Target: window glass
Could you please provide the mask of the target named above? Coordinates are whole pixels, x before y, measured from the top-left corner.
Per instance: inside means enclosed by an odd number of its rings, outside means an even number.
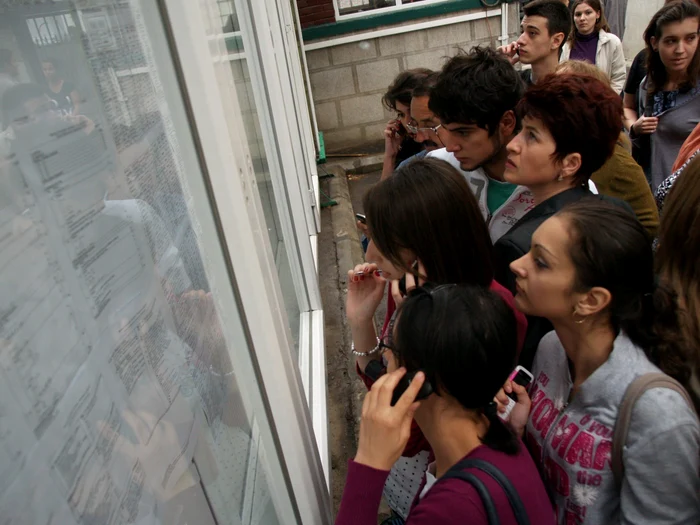
[[[165,33],[149,2],[114,0],[45,3],[17,0],[0,9],[0,353],[0,514],[3,524],[47,523],[74,524],[281,524],[270,486],[275,450],[263,450],[261,434],[270,431],[264,414],[251,409],[262,404],[261,395],[249,362],[233,362],[232,356],[247,355],[245,338],[233,341],[219,304],[232,294],[229,282],[214,282],[211,267],[225,264],[220,245],[202,245],[203,218],[195,215],[191,184],[202,186],[203,173],[184,169],[183,155],[196,156],[189,129],[177,129],[173,115],[184,121],[185,105],[169,106],[165,94],[177,91],[171,56],[163,53]],[[253,108],[239,130],[249,136],[267,215],[270,239],[283,282],[288,268],[282,239]],[[236,88],[242,101],[249,97],[242,62],[231,62],[241,70]],[[238,313],[228,311],[225,318],[240,324]],[[298,324],[298,308],[288,316]],[[210,208],[205,223],[213,225]]]
[[[226,37],[226,46],[229,52],[228,59],[230,63],[231,72],[236,88],[236,94],[243,117],[241,125],[245,130],[264,214],[271,247],[277,269],[283,297],[295,347],[298,352],[300,318],[300,311],[297,293],[292,276],[286,240],[283,236],[278,207],[275,200],[276,195],[273,189],[261,128],[260,116],[256,105],[246,53],[240,33],[240,28],[233,0],[216,0],[221,19],[222,31]]]
[[[335,0],[338,10],[340,16],[344,15],[365,12],[374,10],[391,8],[399,6],[410,6],[416,3],[429,3],[443,1],[441,0]]]

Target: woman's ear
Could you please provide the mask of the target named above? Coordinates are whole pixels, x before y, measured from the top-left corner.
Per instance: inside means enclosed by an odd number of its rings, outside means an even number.
[[[656,52],[658,52],[658,49],[657,40],[655,36],[653,36],[650,38],[650,42],[652,49]]]
[[[581,297],[575,306],[574,310],[575,316],[586,317],[598,314],[607,308],[610,304],[612,299],[612,295],[606,288],[600,287],[594,287]]]
[[[561,178],[572,178],[578,171],[581,167],[582,163],[582,158],[580,153],[569,153],[561,162],[561,167],[560,174]]]

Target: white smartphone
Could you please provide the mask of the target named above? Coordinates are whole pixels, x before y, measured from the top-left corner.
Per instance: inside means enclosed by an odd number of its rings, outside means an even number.
[[[517,366],[508,379],[526,388],[534,379],[534,377],[528,370],[521,366]],[[506,408],[506,411],[498,414],[504,421],[507,421],[511,412],[517,401],[517,395],[513,392],[508,394],[509,402]]]

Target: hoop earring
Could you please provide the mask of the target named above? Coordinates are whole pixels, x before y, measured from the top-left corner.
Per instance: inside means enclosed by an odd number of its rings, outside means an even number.
[[[576,315],[581,315],[577,313],[576,309],[573,310],[572,316],[575,323],[580,325],[581,324],[585,323],[588,318],[587,316],[582,316],[583,318],[579,320],[575,319]]]

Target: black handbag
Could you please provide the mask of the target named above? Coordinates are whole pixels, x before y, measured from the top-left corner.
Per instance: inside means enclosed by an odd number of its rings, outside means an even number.
[[[484,483],[475,474],[465,471],[465,469],[478,469],[492,477],[499,485],[506,495],[513,511],[518,525],[531,525],[523,504],[517,492],[505,475],[495,466],[483,460],[475,459],[466,459],[451,467],[448,471],[438,482],[448,479],[455,478],[461,479],[469,483],[475,488],[481,499],[487,515],[489,525],[500,525],[500,521],[492,498]]]

